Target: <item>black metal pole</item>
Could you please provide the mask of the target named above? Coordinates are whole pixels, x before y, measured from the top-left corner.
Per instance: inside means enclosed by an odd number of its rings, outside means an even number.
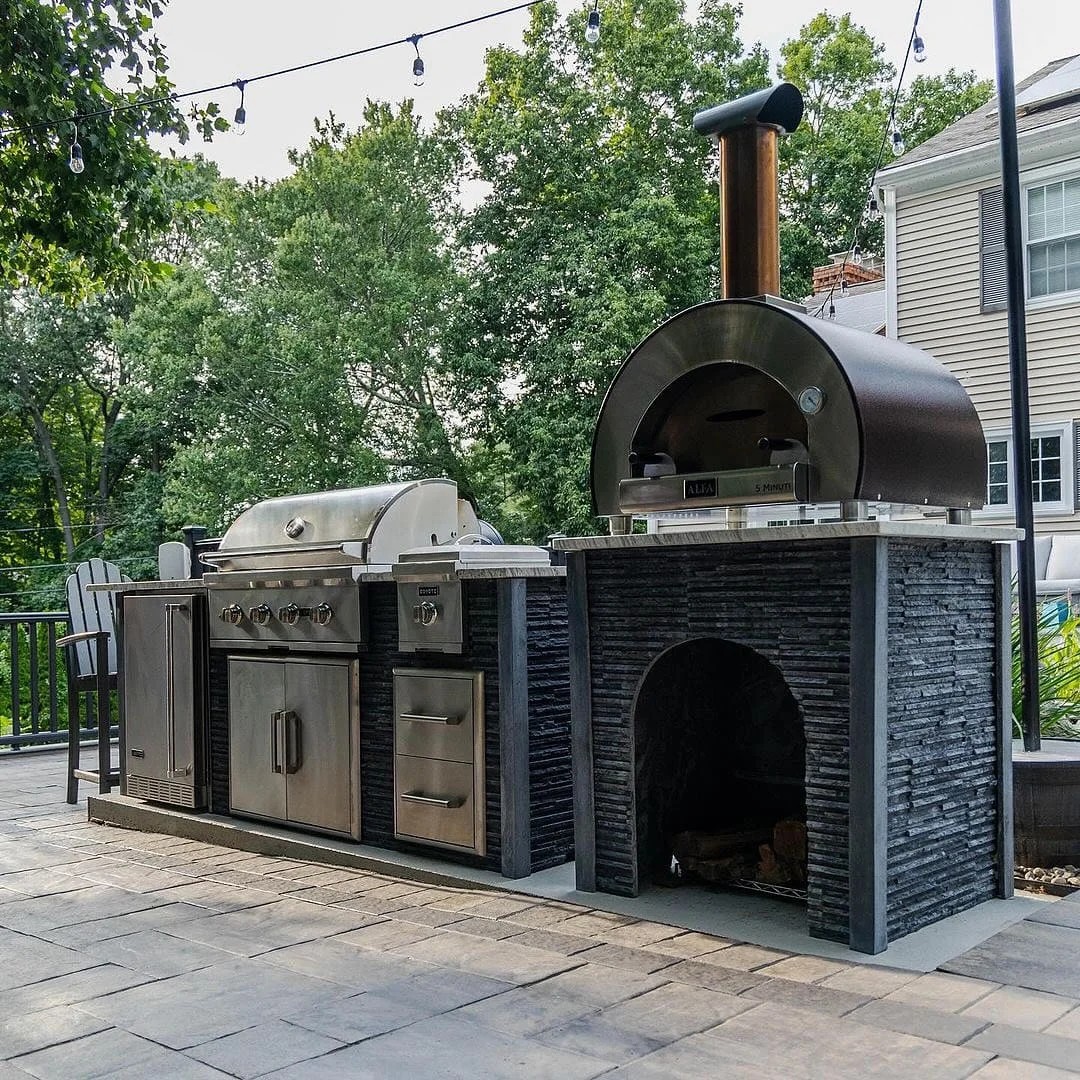
[[[1018,592],[1021,656],[1023,740],[1026,751],[1040,749],[1039,680],[1034,555],[1034,536],[1026,341],[1022,227],[1010,0],[994,0],[1000,145],[1007,270],[1007,306],[1014,457],[1016,525],[1025,535],[1018,545]]]

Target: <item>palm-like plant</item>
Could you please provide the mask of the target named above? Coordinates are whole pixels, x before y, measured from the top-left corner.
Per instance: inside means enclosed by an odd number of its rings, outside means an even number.
[[[1037,622],[1039,674],[1039,708],[1041,734],[1048,737],[1080,737],[1080,617],[1071,616],[1059,624],[1059,613],[1056,603],[1043,606]],[[1014,615],[1012,626],[1012,701],[1014,728],[1018,736],[1022,733],[1022,693],[1020,655],[1020,628],[1018,615]]]

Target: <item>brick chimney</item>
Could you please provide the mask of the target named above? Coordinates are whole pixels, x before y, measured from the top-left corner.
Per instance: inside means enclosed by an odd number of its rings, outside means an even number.
[[[832,262],[823,266],[815,267],[813,271],[812,290],[815,295],[827,292],[835,286],[839,289],[841,277],[846,278],[847,284],[851,286],[884,280],[884,263],[881,258],[874,256],[863,256],[861,263],[855,263],[850,260],[850,252],[840,252],[830,256]],[[845,267],[845,257],[848,261]]]

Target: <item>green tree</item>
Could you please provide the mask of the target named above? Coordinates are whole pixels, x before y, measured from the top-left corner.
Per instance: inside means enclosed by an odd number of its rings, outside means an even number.
[[[897,109],[897,122],[908,149],[918,146],[959,119],[984,105],[994,95],[994,85],[991,79],[979,79],[973,71],[959,72],[950,68],[943,76],[918,76],[903,95]]]
[[[187,519],[220,528],[253,500],[284,493],[443,473],[463,480],[449,391],[453,366],[444,349],[443,332],[458,287],[443,219],[449,197],[451,155],[421,132],[410,103],[398,108],[369,102],[361,129],[351,133],[332,118],[319,124],[309,147],[292,155],[296,173],[277,184],[221,185],[211,198],[218,212],[206,218],[185,265],[141,300],[123,332],[122,347],[138,369],[127,394],[128,407],[147,430],[153,430],[164,462],[164,515],[171,524]]]
[[[485,81],[445,122],[469,151],[471,175],[487,194],[466,221],[460,240],[471,286],[454,333],[463,364],[488,387],[476,420],[472,462],[492,497],[481,508],[514,536],[539,538],[555,530],[591,530],[588,488],[588,447],[602,395],[625,353],[663,318],[717,293],[717,198],[708,181],[710,144],[692,131],[693,112],[761,86],[767,81],[767,60],[760,48],[746,54],[737,36],[739,7],[707,0],[692,24],[679,0],[615,0],[604,5],[602,35],[596,47],[583,41],[584,11],[560,19],[553,4],[535,7],[521,51],[501,47],[488,53]]]
[[[847,15],[838,17],[822,12],[801,28],[798,35],[781,45],[778,75],[799,87],[805,100],[805,119],[796,132],[781,141],[781,240],[783,292],[797,301],[810,293],[813,267],[827,263],[829,254],[849,249],[866,205],[873,176],[883,149],[888,155],[889,110],[895,90],[896,70],[884,59],[884,47]],[[899,96],[894,120],[910,150],[987,101],[992,91],[990,81],[977,79],[974,73],[951,70],[941,77],[917,77]],[[883,254],[883,224],[862,220],[857,239],[862,251]]]
[[[856,221],[865,205],[878,154],[887,108],[887,89],[896,72],[884,58],[884,47],[846,15],[838,17],[822,12],[781,46],[778,75],[801,89],[805,104],[804,119],[798,130],[782,140],[780,177],[782,278],[784,294],[796,300],[809,294],[812,268],[826,262],[828,254],[848,248]],[[874,249],[881,237],[861,236],[862,247]]]
[[[145,236],[168,226],[172,210],[149,138],[154,133],[176,133],[186,138],[186,123],[171,96],[167,59],[152,26],[167,0],[67,0],[63,3],[34,0],[6,0],[0,7],[0,149],[0,280],[11,286],[29,285],[77,296],[102,284],[126,288],[150,279],[161,268],[146,257]],[[74,124],[56,122],[75,115],[87,116],[77,130],[86,170],[77,176],[68,167],[70,147],[76,136]],[[213,104],[195,112],[204,135],[225,124]]]

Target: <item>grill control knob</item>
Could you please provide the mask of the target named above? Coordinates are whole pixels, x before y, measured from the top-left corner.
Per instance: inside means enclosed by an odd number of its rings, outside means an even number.
[[[278,610],[278,617],[282,623],[292,626],[298,623],[300,616],[300,609],[295,603],[289,603]]]
[[[234,625],[241,623],[244,617],[242,609],[239,605],[234,603],[221,608],[220,617],[224,622]]]
[[[320,603],[311,611],[311,619],[314,624],[322,626],[328,625],[331,621],[334,613],[332,607],[327,603]]]
[[[264,603],[249,609],[248,616],[254,624],[265,625],[272,619],[272,609]]]
[[[413,607],[413,616],[414,622],[423,627],[429,627],[436,623],[439,615],[438,607],[433,603],[429,601],[424,601]]]

